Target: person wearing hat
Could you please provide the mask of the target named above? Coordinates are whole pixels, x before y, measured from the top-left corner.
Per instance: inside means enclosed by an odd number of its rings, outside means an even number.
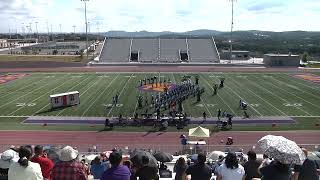
[[[43,180],[43,178],[40,165],[37,163],[32,162],[30,161],[32,154],[32,150],[31,148],[26,146],[23,146],[19,148],[19,158],[18,162],[15,162],[10,165],[8,173],[8,179],[11,180]]]
[[[79,155],[78,151],[69,146],[65,146],[60,152],[60,154],[59,158],[60,162],[56,163],[52,171],[51,176],[51,180],[85,180],[87,179],[87,175],[85,171],[85,168],[82,163],[78,162],[77,159],[78,155]]]
[[[17,162],[19,158],[17,152],[11,149],[10,149],[3,152],[0,157],[0,180],[7,180],[8,176],[8,171],[10,166],[13,162]]]

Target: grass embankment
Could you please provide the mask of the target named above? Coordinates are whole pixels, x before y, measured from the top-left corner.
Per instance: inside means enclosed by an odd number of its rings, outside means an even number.
[[[46,61],[63,62],[67,62],[82,63],[86,63],[87,61],[86,57],[84,56],[82,57],[74,55],[0,55],[0,62],[17,61],[21,62],[26,61]]]

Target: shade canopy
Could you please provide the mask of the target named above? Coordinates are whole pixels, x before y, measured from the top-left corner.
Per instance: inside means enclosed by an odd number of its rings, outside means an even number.
[[[209,129],[204,128],[200,126],[197,126],[199,127],[189,129],[189,136],[198,137],[210,137],[210,133]]]

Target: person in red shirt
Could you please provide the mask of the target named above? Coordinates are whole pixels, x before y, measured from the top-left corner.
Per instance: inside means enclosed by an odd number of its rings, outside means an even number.
[[[43,146],[39,145],[36,145],[34,149],[35,155],[31,158],[31,162],[39,163],[41,168],[42,174],[45,180],[50,180],[50,174],[54,166],[54,163],[48,157],[47,159],[47,155],[43,153]]]

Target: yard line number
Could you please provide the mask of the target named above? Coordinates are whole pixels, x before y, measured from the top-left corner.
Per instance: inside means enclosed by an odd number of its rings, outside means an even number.
[[[293,104],[287,103],[282,104],[287,107],[302,107],[303,106],[302,103],[291,103]]]
[[[36,103],[16,103],[16,106],[19,107],[32,107],[36,105]]]
[[[102,105],[108,108],[110,108],[114,105],[112,104],[104,104]],[[115,107],[119,108],[123,106],[123,104],[116,104]]]

